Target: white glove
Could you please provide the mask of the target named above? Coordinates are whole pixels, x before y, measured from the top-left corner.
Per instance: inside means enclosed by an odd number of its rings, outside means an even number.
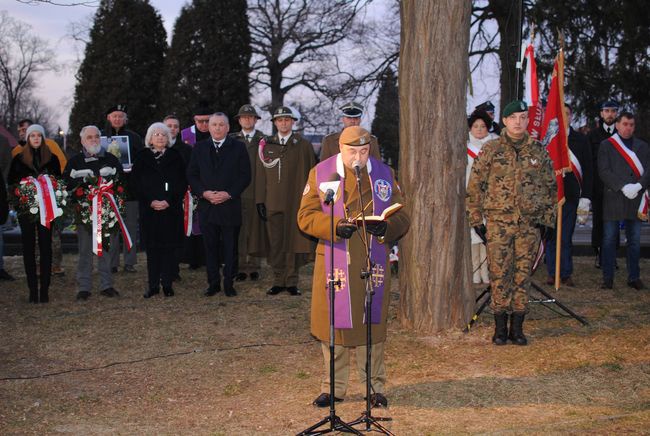
[[[102,167],[99,171],[100,176],[104,177],[109,176],[115,175],[116,173],[116,169],[113,167]]]
[[[590,200],[586,198],[580,198],[579,201],[577,211],[577,220],[578,224],[583,225],[587,223],[590,208],[591,204]]]
[[[642,188],[641,184],[637,183],[633,184],[627,184],[621,189],[624,195],[629,199],[633,199],[637,197],[638,193],[641,189]]]
[[[74,179],[77,178],[83,178],[93,176],[93,171],[89,169],[78,170],[72,169],[70,175],[70,177]]]

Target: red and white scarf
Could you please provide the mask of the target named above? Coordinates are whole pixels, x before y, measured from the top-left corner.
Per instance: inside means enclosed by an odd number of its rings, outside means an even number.
[[[583,172],[580,163],[578,159],[573,152],[569,148],[570,165],[571,169],[579,184],[581,190],[582,192],[583,178]]]
[[[638,180],[644,175],[644,168],[635,152],[626,147],[619,135],[616,133],[607,139],[623,158],[630,167]],[[648,221],[648,209],[650,202],[650,195],[646,189],[643,193],[637,214],[638,218],[644,221]]]
[[[36,193],[40,217],[40,224],[49,229],[50,229],[52,221],[63,214],[63,210],[57,205],[55,193],[50,176],[45,174],[42,174],[35,178],[31,176],[20,182],[33,183],[36,189]]]
[[[119,211],[117,203],[113,195],[113,181],[105,182],[100,175],[97,186],[91,189],[92,203],[91,208],[92,230],[92,245],[93,253],[100,257],[103,255],[103,236],[104,232],[102,220],[103,200],[105,196],[117,219],[128,251],[132,249],[132,240],[124,221]]]

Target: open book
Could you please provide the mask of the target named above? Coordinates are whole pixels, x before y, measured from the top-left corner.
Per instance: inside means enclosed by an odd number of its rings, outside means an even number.
[[[377,215],[365,216],[366,222],[379,222],[384,221],[403,207],[402,203],[395,203],[385,209],[384,210],[381,215]],[[357,227],[362,225],[362,215],[360,214],[355,217],[350,219],[351,222],[356,222]]]

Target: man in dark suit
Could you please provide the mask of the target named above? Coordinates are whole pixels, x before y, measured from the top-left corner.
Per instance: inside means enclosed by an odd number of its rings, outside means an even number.
[[[592,175],[592,161],[590,144],[585,136],[575,130],[569,125],[568,130],[568,141],[572,171],[565,173],[563,179],[565,195],[565,202],[562,209],[562,232],[560,266],[560,275],[562,283],[568,286],[575,286],[572,277],[573,270],[572,253],[572,239],[578,214],[585,219],[588,214],[591,201]],[[554,281],[556,262],[556,234],[555,229],[546,233],[546,263],[548,275],[547,284],[552,285]],[[565,104],[565,116],[570,124],[572,113],[570,106]]]
[[[616,239],[620,231],[619,222],[624,221],[626,234],[627,274],[627,286],[639,290],[644,288],[640,275],[639,265],[641,220],[648,220],[647,204],[650,200],[647,189],[650,185],[650,148],[645,142],[633,136],[635,127],[635,118],[632,113],[622,112],[616,119],[616,133],[599,145],[598,167],[599,173],[604,185],[603,200],[603,231],[602,254],[603,289],[613,289],[616,251]]]
[[[212,296],[221,291],[220,264],[224,264],[223,274],[225,294],[230,297],[237,295],[233,285],[233,277],[237,238],[237,230],[242,221],[241,194],[251,182],[250,160],[244,144],[228,136],[229,126],[229,119],[224,113],[218,112],[209,117],[209,130],[211,137],[196,144],[192,153],[187,171],[188,179],[193,193],[200,198],[198,210],[206,255],[208,286],[203,295]],[[220,252],[220,240],[222,245]]]
[[[592,167],[594,171],[592,195],[592,238],[591,243],[596,255],[595,262],[596,269],[601,267],[601,247],[603,236],[603,182],[598,173],[598,165],[599,147],[602,141],[617,133],[615,123],[619,107],[619,104],[613,100],[604,101],[600,106],[600,114],[599,125],[594,129],[589,132],[588,137],[591,147],[591,151],[593,162]],[[617,248],[619,244],[617,241]]]

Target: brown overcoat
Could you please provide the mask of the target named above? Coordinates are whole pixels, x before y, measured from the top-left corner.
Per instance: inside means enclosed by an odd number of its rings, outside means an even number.
[[[271,161],[279,157],[280,161],[273,168],[266,168],[259,157],[256,158],[255,185],[255,204],[263,203],[269,213],[276,211],[284,212],[286,217],[284,234],[292,235],[284,241],[284,246],[281,251],[286,253],[307,254],[313,253],[315,244],[314,240],[301,232],[296,222],[296,218],[301,199],[302,190],[305,185],[309,172],[316,162],[312,145],[306,138],[295,132],[288,139],[286,145],[280,145],[280,141],[277,135],[268,137],[263,152],[265,158]]]
[[[339,153],[339,139],[342,131],[337,132],[329,134],[324,137],[321,144],[320,161],[323,161],[332,156]],[[374,135],[371,135],[370,148],[370,156],[374,157],[381,161],[381,156],[379,147],[377,139]]]
[[[298,223],[301,230],[319,239],[313,276],[311,311],[311,333],[321,341],[329,341],[329,312],[325,265],[325,245],[329,244],[330,236],[330,215],[322,211],[319,195],[323,195],[318,188],[316,180],[316,168],[310,171],[308,182],[309,188],[305,187],[298,216]],[[360,232],[358,231],[348,240],[349,266],[349,275],[348,280],[351,296],[353,329],[335,329],[335,341],[337,345],[352,346],[364,345],[366,341],[366,327],[363,321],[365,294],[364,282],[360,277],[361,270],[365,265],[365,253]],[[388,241],[396,241],[408,231],[410,220],[403,208],[387,219],[388,226],[385,236],[385,246],[387,259],[391,247]],[[390,271],[386,270],[381,323],[372,325],[373,343],[383,342],[386,338],[387,319],[390,300]],[[352,170],[345,168],[345,206],[349,211],[347,216],[356,216],[360,209],[358,205],[359,197],[354,174]],[[367,170],[365,167],[362,171],[362,184],[363,200],[366,204],[372,200],[370,184]],[[403,197],[396,182],[392,191],[391,204],[403,202]],[[370,205],[367,210],[373,210]],[[336,219],[335,226],[340,219]]]

